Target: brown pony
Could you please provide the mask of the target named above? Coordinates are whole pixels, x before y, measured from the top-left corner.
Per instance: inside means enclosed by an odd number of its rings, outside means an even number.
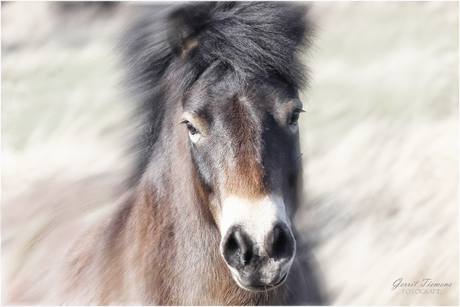
[[[138,106],[139,134],[135,148],[138,157],[128,190],[118,204],[116,211],[89,229],[69,250],[55,280],[55,290],[49,292],[49,302],[63,304],[247,305],[321,304],[322,300],[306,245],[296,244],[297,233],[291,222],[298,206],[302,183],[298,120],[303,107],[297,92],[306,82],[305,69],[299,59],[300,52],[308,46],[311,27],[306,19],[306,8],[298,4],[282,2],[242,2],[202,3],[145,6],[141,8],[121,44],[128,85]]]

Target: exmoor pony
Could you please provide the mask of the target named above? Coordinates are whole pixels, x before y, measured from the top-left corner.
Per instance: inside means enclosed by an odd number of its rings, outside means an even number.
[[[126,192],[116,205],[116,210],[89,229],[70,248],[54,282],[56,290],[49,293],[51,302],[63,304],[244,305],[323,304],[307,245],[300,243],[297,232],[291,222],[299,205],[302,182],[302,169],[298,121],[303,108],[298,92],[307,83],[306,69],[300,59],[301,54],[309,45],[312,27],[306,18],[307,8],[300,3],[276,2],[194,2],[187,4],[165,4],[142,5],[120,44],[128,89],[138,106],[139,133],[134,148],[137,158]]]

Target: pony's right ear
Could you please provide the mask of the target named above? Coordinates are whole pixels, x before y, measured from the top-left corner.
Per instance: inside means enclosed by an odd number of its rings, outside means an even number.
[[[183,54],[197,45],[197,29],[188,15],[185,9],[181,8],[172,13],[169,17],[168,22],[168,40],[173,53],[173,54],[177,56]]]

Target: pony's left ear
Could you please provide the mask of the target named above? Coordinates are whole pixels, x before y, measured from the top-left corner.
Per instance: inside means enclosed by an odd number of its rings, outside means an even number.
[[[177,56],[182,54],[186,52],[196,46],[197,42],[198,29],[184,8],[180,8],[172,13],[169,17],[168,24],[168,40],[173,53]]]

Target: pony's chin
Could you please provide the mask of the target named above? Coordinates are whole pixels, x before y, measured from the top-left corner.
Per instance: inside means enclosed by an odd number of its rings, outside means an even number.
[[[233,279],[235,280],[239,287],[247,291],[256,292],[264,292],[269,291],[275,289],[280,286],[286,281],[288,274],[287,272],[276,284],[270,285],[255,285],[257,286],[249,285],[243,285],[243,284],[238,277],[232,274]]]

